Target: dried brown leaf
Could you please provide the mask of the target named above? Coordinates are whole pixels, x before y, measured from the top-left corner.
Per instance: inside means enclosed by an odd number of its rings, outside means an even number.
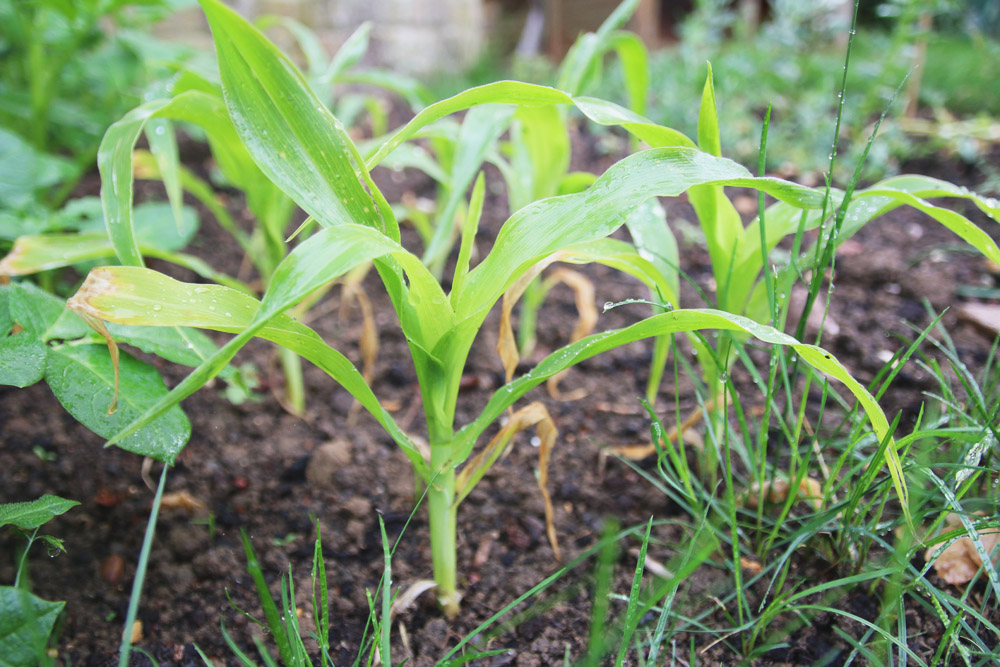
[[[207,505],[202,501],[192,495],[186,490],[163,494],[161,501],[161,507],[164,509],[182,509],[192,514],[202,511],[207,510]]]
[[[547,485],[551,452],[556,440],[558,432],[545,406],[540,402],[534,402],[510,414],[509,420],[491,440],[484,449],[469,461],[455,479],[457,502],[461,502],[497,459],[507,451],[513,437],[518,433],[534,426],[539,439],[538,484],[543,496],[545,507],[546,532],[557,560],[562,560],[554,526],[554,511]]]
[[[983,560],[972,539],[967,535],[957,539],[934,559],[934,554],[941,547],[937,546],[926,549],[925,560],[933,562],[937,574],[949,584],[958,585],[970,582],[983,564]],[[988,527],[976,531],[985,550],[992,555],[994,566],[1000,561],[1000,553],[994,552],[1000,539],[1000,528]],[[962,523],[957,514],[952,513],[946,517],[945,524],[951,529],[962,528]]]
[[[571,343],[579,340],[593,331],[598,319],[598,313],[595,303],[595,291],[593,282],[578,272],[563,268],[557,268],[544,280],[544,285],[547,290],[560,283],[567,285],[574,293],[578,319],[570,338]],[[559,390],[558,385],[567,373],[568,369],[549,377],[546,383],[547,390],[552,397],[558,400],[569,401],[579,400],[587,394],[586,390],[581,388],[565,394]]]
[[[755,482],[745,500],[745,505],[749,508],[757,508],[763,495],[765,503],[781,503],[787,500],[791,487],[791,482],[787,478],[779,477],[771,481],[766,481],[761,485]],[[796,500],[808,501],[818,510],[822,508],[823,500],[822,483],[810,477],[804,477],[799,484]]]

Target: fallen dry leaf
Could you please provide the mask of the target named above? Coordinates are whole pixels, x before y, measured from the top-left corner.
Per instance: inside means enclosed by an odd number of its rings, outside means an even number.
[[[510,414],[507,422],[480,453],[471,459],[457,476],[455,484],[458,503],[462,500],[498,458],[505,455],[509,448],[512,438],[518,433],[534,426],[537,434],[539,451],[537,484],[541,491],[544,499],[546,532],[557,560],[562,560],[554,525],[554,510],[548,488],[548,473],[552,450],[559,432],[542,402],[536,401]]]
[[[967,535],[957,539],[934,559],[934,555],[941,545],[928,548],[925,554],[925,560],[932,561],[937,574],[949,584],[958,585],[970,582],[984,563],[972,539]],[[990,527],[976,531],[985,550],[991,554],[995,566],[1000,560],[1000,552],[995,551],[1000,538],[1000,528]],[[945,522],[949,529],[958,528],[962,526],[957,514],[949,514]]]
[[[764,569],[760,562],[741,556],[740,561],[741,568],[751,574],[758,574]]]
[[[133,645],[143,640],[143,625],[141,620],[134,620],[131,630],[130,640]]]
[[[767,503],[781,503],[787,500],[791,485],[788,479],[779,477],[770,482],[765,481],[762,486],[757,483],[753,485],[745,500],[746,508],[757,508],[762,495]],[[797,499],[811,502],[817,510],[821,509],[823,500],[822,485],[818,480],[808,477],[804,477],[798,487]]]
[[[175,492],[164,494],[161,500],[161,507],[164,509],[182,509],[192,514],[208,509],[205,503],[191,495],[189,492],[183,490]]]

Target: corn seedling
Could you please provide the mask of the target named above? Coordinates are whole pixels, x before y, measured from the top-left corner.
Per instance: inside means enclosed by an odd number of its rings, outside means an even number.
[[[472,89],[426,108],[365,161],[344,129],[287,57],[237,14],[214,0],[202,1],[216,42],[226,108],[214,108],[215,119],[228,118],[262,172],[317,221],[320,229],[294,248],[275,269],[262,300],[221,285],[185,284],[143,267],[131,221],[130,168],[131,142],[124,142],[104,180],[108,233],[124,266],[94,268],[70,305],[100,329],[105,321],[128,325],[199,327],[236,335],[148,411],[110,438],[109,443],[173,464],[182,445],[153,438],[140,442],[132,436],[206,383],[255,335],[271,340],[312,361],[348,390],[400,446],[427,486],[433,563],[438,599],[450,617],[459,612],[456,549],[456,509],[520,429],[535,426],[542,441],[539,464],[550,542],[557,549],[551,504],[544,483],[556,427],[540,404],[528,405],[473,457],[476,442],[488,427],[529,390],[580,361],[635,340],[707,329],[731,331],[790,348],[805,362],[841,382],[857,398],[877,437],[889,443],[872,465],[888,467],[905,508],[906,489],[886,418],[870,394],[827,352],[744,317],[719,310],[674,310],[649,317],[625,328],[587,336],[548,355],[533,370],[498,389],[478,417],[457,429],[454,422],[460,380],[471,346],[493,305],[534,267],[555,255],[563,261],[606,263],[665,290],[670,289],[631,245],[607,239],[637,206],[655,196],[675,196],[695,188],[711,197],[725,185],[753,187],[797,209],[821,208],[824,193],[774,178],[756,178],[740,165],[689,146],[676,146],[677,132],[654,125],[616,105],[540,86],[507,81]],[[490,102],[530,106],[570,104],[607,125],[621,125],[654,147],[619,161],[583,192],[540,200],[514,213],[503,225],[490,252],[474,268],[469,258],[485,186],[480,179],[474,189],[450,292],[446,292],[421,260],[401,245],[397,220],[368,171],[424,125],[455,112]],[[429,446],[425,452],[398,426],[350,361],[306,326],[284,313],[316,291],[364,262],[372,261],[392,302],[408,344],[422,394]],[[183,109],[176,98],[158,108]]]

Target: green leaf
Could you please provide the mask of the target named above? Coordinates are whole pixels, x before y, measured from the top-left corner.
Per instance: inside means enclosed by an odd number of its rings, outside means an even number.
[[[160,327],[124,326],[112,324],[107,328],[117,342],[134,346],[147,353],[153,354],[173,362],[192,367],[196,366],[216,352],[217,347],[208,337],[196,330],[183,327]]]
[[[0,504],[0,527],[7,525],[13,525],[28,531],[33,530],[45,524],[54,517],[62,514],[81,503],[77,501],[64,499],[57,496],[47,494],[33,501]]]
[[[10,296],[12,288],[8,285],[0,285],[0,336],[5,336],[11,331],[13,324],[13,320],[11,316],[9,304],[10,302]]]
[[[74,234],[47,234],[18,237],[10,253],[0,261],[0,274],[15,275],[28,275],[45,270],[70,266],[84,262],[107,258],[115,256],[115,249],[103,227],[103,222],[95,220],[80,227],[84,233]],[[186,206],[181,208],[179,223],[175,223],[172,206],[164,203],[155,202],[140,205],[134,208],[134,231],[139,250],[144,255],[163,257],[187,245],[198,229],[198,219],[195,210]]]
[[[558,87],[572,94],[584,93],[584,88],[600,67],[603,56],[612,46],[612,35],[625,24],[638,7],[639,0],[624,0],[602,24],[595,33],[584,34],[575,42],[561,64],[558,76]]]
[[[652,263],[670,286],[676,299],[679,294],[679,253],[675,237],[667,224],[665,211],[657,199],[651,198],[636,207],[625,221],[625,225],[640,256]],[[671,300],[665,295],[661,295],[658,300]]]
[[[84,335],[88,330],[85,324],[65,308],[65,302],[31,283],[22,282],[13,285],[10,297],[10,313],[12,318],[28,333],[43,341],[52,338],[51,330],[59,323],[64,338],[74,338]]]
[[[44,662],[49,637],[57,619],[65,605],[65,602],[51,602],[44,600],[21,588],[9,587],[0,587],[0,667],[33,667]]]
[[[46,346],[35,336],[26,332],[0,338],[0,385],[10,385],[20,387],[26,387],[39,381],[44,376],[46,357]]]
[[[513,182],[508,182],[510,209],[515,211],[533,201],[557,194],[558,184],[567,172],[570,162],[570,143],[564,116],[556,106],[540,107],[520,107],[515,114],[512,130],[512,168]]]
[[[102,437],[108,438],[131,423],[168,393],[161,377],[152,367],[135,359],[124,352],[120,352],[120,389],[117,412],[108,414],[114,396],[115,374],[107,347],[99,345],[64,345],[50,348],[45,379],[60,402],[77,420]],[[183,448],[190,436],[190,423],[179,407],[173,406],[163,416],[117,444],[124,449],[145,455],[172,464],[176,452]]]
[[[708,68],[700,106],[698,126],[698,146],[701,150],[716,156],[722,156],[716,102],[711,63],[707,63]]]
[[[436,273],[440,272],[453,244],[454,220],[459,205],[465,197],[465,193],[481,167],[487,152],[506,129],[513,110],[506,106],[487,105],[474,108],[466,114],[456,141],[456,147],[446,195],[443,202],[439,202],[439,216],[431,239],[424,253],[423,262]]]
[[[619,31],[614,33],[609,41],[609,46],[616,51],[621,62],[626,90],[628,94],[629,108],[638,114],[643,115],[646,111],[646,98],[648,94],[650,82],[650,72],[648,62],[648,52],[642,40],[634,33],[626,31]]]
[[[244,144],[263,172],[321,224],[330,225],[352,222],[380,229],[398,238],[391,212],[378,204],[362,185],[362,180],[374,191],[364,165],[356,162],[356,150],[342,125],[316,96],[294,64],[260,33],[235,12],[215,0],[201,0],[216,46],[227,108]]]
[[[968,199],[994,221],[1000,221],[1000,202],[939,180],[921,176],[905,175],[887,179],[854,194],[836,241],[838,247],[867,223],[902,205],[911,205],[936,220],[968,242],[985,256],[996,262],[1000,259],[1000,249],[986,232],[958,212],[928,203],[925,198],[945,198]],[[728,305],[730,310],[737,312],[749,307],[748,313],[755,319],[764,315],[759,305],[764,304],[763,283],[754,286],[762,270],[759,225],[756,219],[746,229],[733,256],[733,268]],[[821,211],[808,211],[802,224],[803,210],[779,201],[766,209],[766,242],[768,253],[786,236],[796,232],[800,223],[807,232],[819,226]],[[805,251],[799,261],[799,271],[811,268],[815,258],[815,249]],[[831,206],[836,209],[843,196],[843,191],[833,190]],[[750,298],[751,288],[756,293]]]
[[[512,215],[500,230],[492,250],[469,275],[455,308],[457,320],[484,317],[485,313],[520,275],[539,260],[565,247],[607,236],[620,227],[633,209],[651,196],[675,196],[695,186],[704,184],[733,185],[760,189],[781,200],[791,201],[800,206],[822,206],[822,195],[808,188],[776,179],[752,178],[745,168],[729,160],[714,157],[695,149],[678,147],[652,149],[634,154],[613,165],[587,190],[578,194],[552,198],[531,204]],[[576,222],[567,226],[566,220]]]
[[[76,170],[72,163],[65,158],[49,155],[38,151],[20,137],[4,128],[0,128],[0,204],[12,208],[20,208],[32,202],[38,190],[52,186],[72,176]]]
[[[343,43],[334,55],[321,79],[322,84],[329,84],[337,80],[343,72],[357,64],[368,50],[372,22],[366,21],[361,24]]]

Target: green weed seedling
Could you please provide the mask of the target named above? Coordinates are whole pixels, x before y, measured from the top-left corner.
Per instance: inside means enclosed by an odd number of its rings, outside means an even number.
[[[427,485],[433,562],[438,599],[450,617],[459,611],[456,509],[518,431],[535,425],[541,438],[539,478],[546,500],[549,539],[556,548],[551,502],[545,489],[549,457],[556,437],[555,426],[540,402],[525,407],[474,457],[476,442],[487,428],[532,388],[584,359],[639,339],[705,329],[736,331],[772,344],[791,346],[803,361],[845,384],[858,399],[878,438],[887,438],[888,422],[869,393],[828,353],[752,320],[719,310],[675,310],[649,317],[625,328],[588,336],[549,355],[530,372],[497,389],[480,416],[457,429],[454,422],[460,380],[471,346],[492,307],[541,263],[554,261],[603,262],[669,292],[669,287],[632,245],[607,239],[637,206],[654,196],[674,196],[697,187],[714,199],[724,184],[757,188],[798,209],[821,208],[823,193],[778,179],[756,178],[739,165],[689,146],[676,145],[678,135],[613,104],[518,82],[501,82],[469,90],[425,108],[366,159],[294,65],[245,20],[215,0],[204,0],[202,5],[214,33],[226,107],[213,110],[214,118],[230,123],[262,172],[317,221],[320,229],[293,249],[275,270],[262,300],[220,285],[184,284],[142,266],[131,218],[131,142],[126,142],[104,174],[103,192],[108,231],[123,266],[95,268],[72,301],[72,307],[96,323],[103,320],[127,325],[200,327],[235,334],[229,342],[150,409],[110,438],[110,444],[129,444],[131,449],[172,465],[182,445],[151,441],[134,447],[129,439],[206,383],[255,335],[273,341],[312,361],[348,390],[391,436]],[[616,163],[583,192],[536,201],[513,214],[502,227],[490,252],[471,267],[471,247],[485,188],[480,177],[474,187],[449,293],[418,257],[400,245],[398,222],[368,171],[424,126],[455,112],[493,102],[521,106],[574,105],[590,118],[607,125],[620,125],[653,146]],[[422,395],[429,447],[420,447],[396,423],[350,360],[285,312],[319,289],[365,262],[373,262],[406,336]],[[906,497],[894,446],[872,464],[890,466],[900,496]],[[177,98],[159,108],[183,109]]]
[[[45,601],[31,593],[28,572],[28,553],[35,541],[43,541],[51,553],[65,551],[62,540],[49,535],[39,534],[40,528],[51,519],[64,513],[80,503],[50,495],[29,502],[0,504],[0,528],[10,526],[24,536],[26,543],[18,555],[16,577],[13,586],[0,586],[0,646],[0,656],[5,667],[30,667],[56,664],[48,652],[50,640],[65,603]]]

